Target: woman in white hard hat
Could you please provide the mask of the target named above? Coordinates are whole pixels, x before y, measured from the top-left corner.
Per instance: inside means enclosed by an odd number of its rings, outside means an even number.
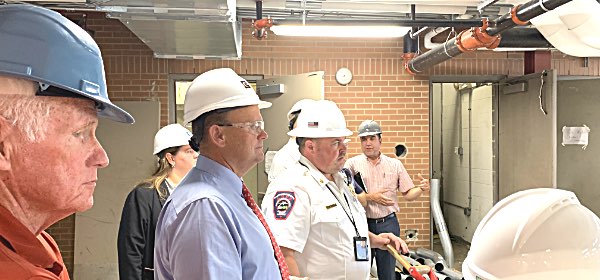
[[[158,167],[151,177],[141,182],[129,193],[123,208],[118,237],[119,274],[121,279],[154,279],[153,263],[154,255],[154,239],[157,220],[164,203],[183,178],[193,167],[199,154],[190,146],[189,141],[192,136],[191,132],[179,124],[171,124],[160,129],[157,133],[154,140],[154,153],[158,158]]]

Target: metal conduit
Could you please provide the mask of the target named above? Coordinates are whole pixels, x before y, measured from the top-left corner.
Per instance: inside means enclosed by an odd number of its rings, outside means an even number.
[[[489,23],[484,18],[482,27],[473,27],[460,33],[454,38],[422,55],[416,57],[405,63],[405,69],[411,74],[416,74],[422,72],[426,69],[457,56],[465,52],[474,50],[483,47],[490,49],[497,47],[501,39],[500,34],[504,31],[517,25],[526,25],[530,19],[556,8],[571,1],[572,0],[532,0],[524,4],[515,6],[512,11]]]

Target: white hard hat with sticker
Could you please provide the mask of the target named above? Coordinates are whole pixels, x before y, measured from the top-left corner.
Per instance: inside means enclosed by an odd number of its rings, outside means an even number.
[[[246,80],[235,73],[232,69],[226,68],[221,68],[208,71],[195,78],[187,91],[184,104],[184,123],[188,124],[203,114],[217,109],[256,105],[261,109],[267,108],[271,106],[271,102],[261,101],[252,87]]]
[[[327,100],[320,100],[315,102],[306,108],[304,108],[298,117],[296,124],[296,128],[288,132],[288,136],[311,138],[346,137],[352,135],[352,133],[346,126],[346,123],[344,115],[334,102]]]

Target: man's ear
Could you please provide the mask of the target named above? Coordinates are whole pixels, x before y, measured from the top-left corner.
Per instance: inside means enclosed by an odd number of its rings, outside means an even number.
[[[312,153],[315,152],[316,146],[316,142],[311,139],[307,139],[304,144],[307,150],[308,151]]]
[[[211,125],[211,127],[209,127],[207,135],[212,143],[219,147],[225,147],[225,136],[223,132],[224,131],[221,126],[215,125]]]
[[[0,171],[6,171],[10,170],[11,166],[12,144],[9,140],[10,133],[13,127],[4,117],[0,116]]]

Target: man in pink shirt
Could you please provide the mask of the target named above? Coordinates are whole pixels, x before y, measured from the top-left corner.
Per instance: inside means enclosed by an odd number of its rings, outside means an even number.
[[[366,199],[366,213],[369,231],[376,234],[390,232],[397,236],[400,236],[400,229],[396,214],[398,207],[397,193],[399,190],[405,200],[411,201],[419,197],[424,192],[429,190],[429,182],[419,174],[420,185],[415,186],[400,160],[386,156],[380,151],[382,140],[381,136],[382,132],[381,128],[374,120],[366,120],[358,127],[358,133],[361,143],[362,154],[349,159],[345,165],[355,176],[359,174],[364,184],[365,192],[359,195]],[[373,249],[371,255],[376,258],[378,277],[381,280],[395,279],[394,271],[395,261],[394,257],[385,250]]]

